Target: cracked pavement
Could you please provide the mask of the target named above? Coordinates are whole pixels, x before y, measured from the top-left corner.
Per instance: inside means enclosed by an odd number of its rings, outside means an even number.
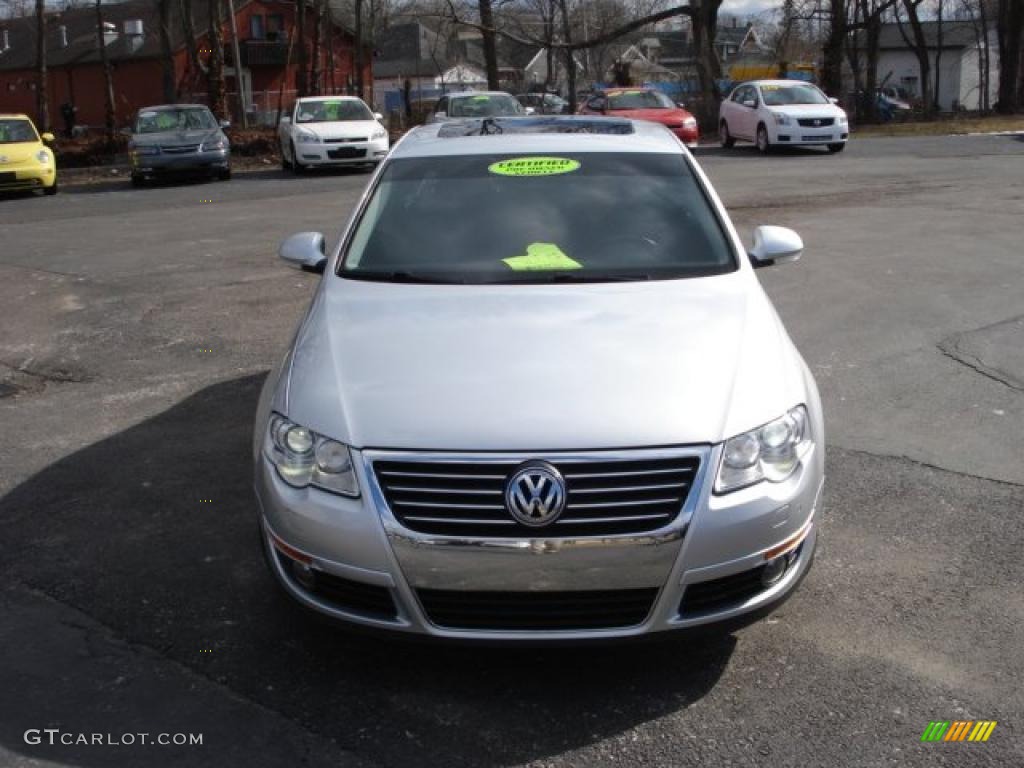
[[[0,575],[0,764],[17,766],[202,765],[504,766],[707,765],[1022,765],[1024,570],[1019,554],[1024,506],[1024,264],[1019,226],[1024,217],[1024,141],[1012,136],[855,140],[840,157],[794,152],[761,158],[748,148],[697,154],[744,235],[761,223],[793,226],[807,245],[803,262],[758,273],[822,388],[828,431],[825,515],[818,559],[798,593],[772,616],[730,637],[580,649],[510,650],[420,646],[355,636],[304,617],[277,593],[263,565],[256,540],[248,455],[252,413],[263,374],[282,352],[318,277],[289,269],[273,258],[277,241],[296,230],[319,229],[336,236],[366,181],[361,173],[290,177],[276,172],[239,174],[230,182],[132,189],[124,182],[69,188],[56,198],[0,198],[0,434]],[[204,732],[201,747],[27,745],[22,734],[33,727],[87,733]],[[1000,722],[987,744],[921,744],[920,733],[934,719],[992,719]]]

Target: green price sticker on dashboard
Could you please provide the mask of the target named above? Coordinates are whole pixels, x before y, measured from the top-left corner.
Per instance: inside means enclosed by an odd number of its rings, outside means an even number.
[[[513,158],[493,163],[487,167],[490,173],[507,176],[541,176],[562,174],[576,171],[581,166],[578,161],[567,158],[534,156],[536,157],[527,157]]]

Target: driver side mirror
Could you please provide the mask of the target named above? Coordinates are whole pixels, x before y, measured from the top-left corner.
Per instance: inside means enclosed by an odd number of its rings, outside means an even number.
[[[374,114],[374,119],[378,121],[382,121],[384,120],[384,116],[382,113],[376,112]]]
[[[748,254],[754,267],[758,268],[796,261],[800,258],[804,247],[801,237],[794,231],[788,228],[776,226],[758,226],[753,232],[753,247],[749,250]]]
[[[536,109],[532,106],[528,106],[524,108],[524,110],[526,115],[533,115],[536,113]]]
[[[741,102],[742,105],[749,108],[757,108],[757,101],[753,99],[748,99]]]
[[[323,234],[318,232],[301,232],[290,236],[281,243],[278,253],[280,258],[293,265],[308,271],[323,272],[327,261],[325,249],[325,238]]]
[[[43,142],[49,144],[53,143],[55,141],[55,137],[53,133],[49,132],[43,132],[40,137]]]
[[[829,97],[829,101],[834,105],[838,106],[839,104],[839,98]]]
[[[231,122],[228,120],[220,120],[219,125],[221,129],[226,129],[231,127]]]
[[[287,116],[282,116],[280,119],[280,123],[283,124],[290,124],[291,122],[291,117],[286,115]]]

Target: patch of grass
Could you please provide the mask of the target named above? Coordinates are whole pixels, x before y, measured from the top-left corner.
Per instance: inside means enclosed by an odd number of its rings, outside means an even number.
[[[1024,114],[1014,116],[956,117],[924,122],[913,122],[891,123],[876,125],[856,125],[853,131],[856,136],[907,136],[940,135],[1013,131],[1024,131]]]

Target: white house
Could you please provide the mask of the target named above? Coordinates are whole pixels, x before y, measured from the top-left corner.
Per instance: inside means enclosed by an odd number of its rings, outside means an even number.
[[[995,103],[998,86],[998,51],[994,30],[989,30],[988,39],[980,38],[972,22],[948,21],[942,22],[940,47],[940,32],[938,22],[922,22],[930,60],[930,88],[934,89],[938,77],[938,105],[942,111],[977,110],[982,107],[980,64],[979,52],[987,44],[990,59],[989,104]],[[880,41],[877,78],[880,83],[901,88],[913,99],[922,99],[919,63],[914,50],[903,36],[913,41],[913,33],[908,23],[904,22],[902,34],[898,23],[883,25]]]

